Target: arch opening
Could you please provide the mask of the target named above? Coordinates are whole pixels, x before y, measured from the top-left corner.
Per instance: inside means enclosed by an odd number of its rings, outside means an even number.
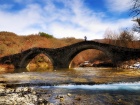
[[[99,50],[93,49],[86,49],[84,50],[79,52],[74,55],[69,59],[71,59],[70,61],[69,68],[82,67],[113,67],[113,64],[111,58],[104,52]]]
[[[23,57],[20,62],[18,66],[20,68],[25,68],[29,71],[36,71],[38,69],[47,70],[47,68],[53,68],[53,66],[52,66],[54,63],[52,59],[49,55],[49,54],[46,53],[46,52],[39,50],[34,50],[36,51],[33,50],[31,51],[24,56]]]
[[[53,69],[53,65],[52,62],[49,57],[42,53],[40,54],[39,54],[32,59],[28,64],[26,68],[27,68],[28,71],[41,71],[52,70]]]

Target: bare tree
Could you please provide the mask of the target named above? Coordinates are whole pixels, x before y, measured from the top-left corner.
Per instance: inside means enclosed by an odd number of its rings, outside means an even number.
[[[116,45],[116,41],[118,38],[118,37],[117,33],[116,33],[109,29],[108,29],[105,31],[104,38],[107,42],[109,44],[111,44]]]
[[[133,29],[135,31],[140,33],[140,0],[132,0],[132,3],[131,14],[133,17],[134,18],[133,21],[134,21],[138,24],[134,24]]]
[[[133,25],[133,29],[132,30],[136,32],[140,33],[140,23],[138,26],[137,22],[138,23],[136,20],[137,23]]]
[[[133,46],[134,48],[133,43],[134,38],[135,40],[133,33],[127,30],[123,30],[120,34],[118,38],[118,45],[125,47],[129,47]],[[129,44],[130,42],[131,46],[129,46]]]
[[[140,0],[132,0],[132,4],[131,13],[133,17],[139,17],[140,15]]]

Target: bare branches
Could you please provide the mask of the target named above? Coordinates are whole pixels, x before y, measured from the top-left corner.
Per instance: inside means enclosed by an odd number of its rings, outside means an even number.
[[[139,17],[140,15],[140,0],[132,0],[132,2],[131,15],[134,17]]]
[[[132,0],[132,2],[131,15],[133,16],[134,20],[132,21],[134,21],[138,24],[134,24],[133,29],[135,31],[139,33],[140,33],[140,0]]]

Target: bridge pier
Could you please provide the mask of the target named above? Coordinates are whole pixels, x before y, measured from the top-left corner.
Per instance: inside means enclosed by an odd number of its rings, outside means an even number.
[[[64,56],[66,54],[62,53],[64,54],[56,53],[54,57],[54,55],[50,55],[53,57],[51,57],[53,66],[53,69],[58,69],[65,68],[69,68],[69,62],[67,56],[68,55]],[[59,56],[58,57],[58,55],[59,55]]]

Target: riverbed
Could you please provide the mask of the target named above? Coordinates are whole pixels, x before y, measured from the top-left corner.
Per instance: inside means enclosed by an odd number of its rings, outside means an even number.
[[[34,72],[26,72],[26,70],[15,70],[21,72],[15,73],[1,74],[0,77],[1,84],[0,99],[0,104],[1,104],[5,103],[11,105],[14,103],[20,105],[43,105],[43,103],[47,105],[139,105],[140,101],[140,70],[128,69],[123,69],[103,68],[95,68],[91,67],[87,68],[76,68],[72,69],[54,70],[42,70],[40,69]],[[16,91],[19,90],[21,91]]]

